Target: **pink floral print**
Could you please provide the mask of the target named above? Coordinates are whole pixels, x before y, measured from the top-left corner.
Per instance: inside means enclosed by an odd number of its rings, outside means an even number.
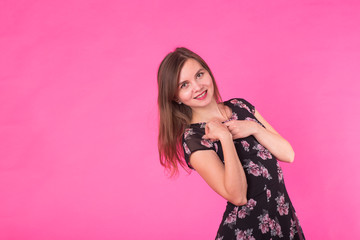
[[[268,212],[265,210],[263,210],[263,214],[258,217],[259,221],[260,221],[259,226],[259,228],[263,234],[264,234],[270,231],[272,237],[273,236],[283,237],[283,236],[281,229],[281,227],[276,218],[275,219],[271,219],[269,216]]]
[[[184,132],[184,138],[185,140],[189,139],[190,136],[194,134],[193,128],[186,128]]]
[[[267,188],[267,185],[265,185],[264,190],[266,190],[267,202],[269,202],[271,197],[271,190]]]
[[[233,211],[229,213],[229,214],[225,220],[223,224],[224,225],[229,225],[230,228],[232,228],[233,224],[234,226],[236,222],[237,210],[238,212],[238,207],[234,207]]]
[[[243,140],[242,142],[241,140],[241,143],[245,151],[249,152],[249,149],[250,145],[247,141]]]
[[[191,153],[191,152],[186,143],[184,141],[183,146],[184,150],[186,154],[190,155]]]
[[[253,199],[249,199],[246,205],[241,208],[238,212],[238,216],[241,220],[242,219],[246,217],[246,215],[250,215],[250,211],[253,210],[256,205],[257,202]]]
[[[292,218],[291,220],[291,224],[290,231],[289,239],[291,240],[295,238],[294,237],[297,231],[296,230],[296,223],[297,225],[296,220],[295,222]]]
[[[202,141],[201,139],[201,145],[206,146],[204,147],[211,148],[213,146],[213,142],[212,141],[207,139],[203,139]]]
[[[277,162],[276,162],[278,177],[279,183],[283,181],[283,175],[282,170],[279,163]]]
[[[265,147],[260,144],[257,144],[257,145],[253,147],[253,149],[258,150],[257,155],[259,157],[263,159],[264,160],[268,159],[272,159],[272,155],[271,154]]]
[[[268,188],[266,191],[267,197],[267,201],[268,203],[271,197],[271,192]]]
[[[230,101],[233,105],[238,107],[243,108],[247,110],[251,113],[253,113],[248,106],[241,101],[237,99],[234,99]]]
[[[273,179],[272,178],[269,173],[267,169],[266,167],[265,169],[265,167],[261,165],[260,170],[261,168],[261,172],[263,177],[268,179],[269,180]]]
[[[238,120],[238,115],[234,112],[232,112],[232,115],[229,120]]]
[[[253,230],[254,229],[248,229],[243,231],[243,230],[236,229],[235,232],[236,240],[256,240],[253,236],[252,234]]]
[[[261,174],[261,170],[259,166],[259,165],[256,164],[250,160],[244,160],[248,162],[244,167],[247,171],[248,173],[253,175],[256,176],[260,176]]]
[[[269,173],[268,169],[259,162],[260,163],[256,164],[252,161],[247,159],[243,161],[247,162],[246,163],[243,167],[247,170],[248,173],[253,175],[257,177],[258,176],[262,176],[267,179],[270,180],[272,179],[271,175]]]
[[[280,194],[279,192],[278,197],[275,198],[275,199],[277,203],[277,210],[281,216],[284,215],[288,215],[289,211],[289,203],[285,203],[285,199],[284,194]]]

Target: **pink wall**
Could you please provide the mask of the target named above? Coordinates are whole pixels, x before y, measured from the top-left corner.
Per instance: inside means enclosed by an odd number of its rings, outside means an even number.
[[[360,183],[358,151],[360,127],[359,69],[360,61],[360,3],[356,1],[282,1],[184,1],[171,3],[165,0],[151,1],[62,1],[5,1],[0,5],[0,239],[8,240],[119,239],[214,239],[226,202],[215,194],[195,172],[188,177],[183,171],[176,180],[168,180],[158,162],[156,140],[157,136],[156,71],[162,57],[177,46],[185,46],[200,54],[211,66],[219,85],[223,98],[242,97],[254,104],[260,112],[295,148],[296,158],[293,164],[282,164],[288,190],[308,239],[360,239],[359,196]]]

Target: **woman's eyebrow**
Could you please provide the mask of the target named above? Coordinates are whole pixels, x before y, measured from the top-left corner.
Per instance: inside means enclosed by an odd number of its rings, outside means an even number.
[[[184,81],[179,81],[178,86],[179,86],[183,83],[187,81],[188,80],[182,80]]]

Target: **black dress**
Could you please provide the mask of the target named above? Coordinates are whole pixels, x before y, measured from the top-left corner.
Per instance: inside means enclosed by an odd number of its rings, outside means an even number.
[[[240,160],[245,172],[248,186],[247,195],[247,204],[242,206],[236,206],[228,202],[221,222],[217,233],[216,240],[245,239],[253,240],[256,239],[305,239],[293,206],[286,190],[281,168],[274,156],[252,136],[249,137],[233,140]],[[202,137],[205,133],[205,123],[192,124],[185,129],[182,142],[185,154],[185,159],[189,167],[192,168],[189,162],[190,154],[198,150],[212,150],[216,152],[223,163],[224,161],[222,149],[220,141],[203,140]],[[239,98],[235,98],[224,102],[224,104],[232,109],[232,116],[230,120],[245,120],[254,121],[263,126],[254,116],[255,110],[254,106],[245,100]]]

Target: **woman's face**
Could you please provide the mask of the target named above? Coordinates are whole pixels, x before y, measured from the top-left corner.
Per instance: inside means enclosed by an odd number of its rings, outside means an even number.
[[[203,68],[201,64],[194,59],[190,58],[185,62],[183,67],[180,72],[177,96],[179,101],[188,106],[192,108],[197,108],[207,106],[211,102],[214,95],[214,88],[213,81],[209,73]]]

